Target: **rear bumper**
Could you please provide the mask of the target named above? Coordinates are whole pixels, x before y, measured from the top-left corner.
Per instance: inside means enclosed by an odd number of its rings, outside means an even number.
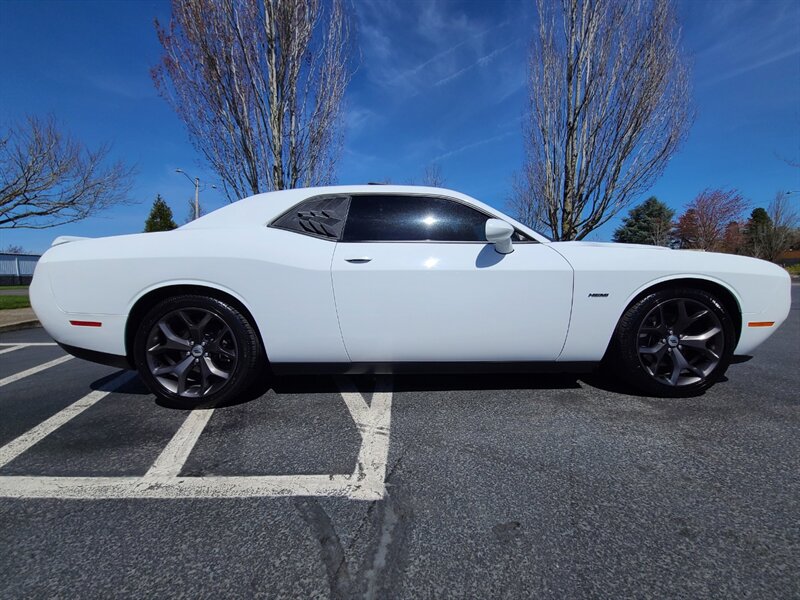
[[[125,337],[126,315],[71,313],[63,311],[53,295],[47,270],[48,264],[41,261],[36,268],[29,292],[32,307],[37,317],[48,334],[57,342],[63,346],[103,354],[126,356]]]

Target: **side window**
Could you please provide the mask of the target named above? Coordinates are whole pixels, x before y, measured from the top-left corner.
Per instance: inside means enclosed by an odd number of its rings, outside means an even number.
[[[346,197],[331,197],[313,198],[300,203],[273,221],[271,226],[276,228],[283,229],[322,238],[336,240],[340,238],[344,225],[350,198]]]
[[[352,197],[342,241],[347,242],[374,241],[444,241],[485,242],[485,223],[489,217],[483,213],[458,202],[442,198],[418,196],[366,195]]]

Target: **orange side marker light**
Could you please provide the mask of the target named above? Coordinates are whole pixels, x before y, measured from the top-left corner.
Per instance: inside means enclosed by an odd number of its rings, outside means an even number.
[[[748,327],[771,327],[773,326],[775,322],[771,321],[764,321],[762,322],[748,322]]]

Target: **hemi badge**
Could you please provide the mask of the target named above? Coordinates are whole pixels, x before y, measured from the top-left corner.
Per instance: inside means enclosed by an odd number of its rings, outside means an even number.
[[[101,327],[103,323],[94,321],[90,321],[70,320],[70,324],[74,326],[91,327]]]
[[[748,327],[772,327],[775,323],[771,321],[765,321],[763,322],[748,322]]]
[[[588,297],[593,298],[604,298],[609,296],[609,294],[607,293],[590,293],[589,292]]]

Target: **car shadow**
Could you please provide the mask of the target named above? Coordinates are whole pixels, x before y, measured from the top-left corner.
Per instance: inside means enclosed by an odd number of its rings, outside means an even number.
[[[396,374],[391,376],[370,374],[345,376],[359,389],[372,391],[423,392],[528,389],[532,390],[561,389],[580,389],[579,379],[585,379],[577,374],[494,373],[490,374],[472,373],[468,374]],[[247,403],[259,398],[269,391],[279,395],[334,393],[341,391],[335,375],[275,375],[269,372],[263,372],[246,392],[227,402],[216,405],[215,408],[231,407]],[[153,395],[139,377],[134,376],[119,387],[112,383],[123,371],[117,371],[90,384],[92,390],[134,395]],[[162,400],[154,398],[156,404],[165,408],[186,410]]]
[[[395,374],[390,376],[371,374],[347,375],[357,389],[374,391],[421,392],[492,390],[548,390],[581,389],[581,382],[593,388],[615,394],[645,398],[657,398],[632,387],[602,370],[597,370],[590,373],[568,373],[558,374],[534,373],[407,374]],[[338,394],[341,390],[335,375],[278,375],[265,371],[257,377],[249,389],[235,398],[213,407],[219,409],[245,404],[260,398],[270,390],[277,395],[306,394]],[[150,391],[138,376],[134,376],[121,386],[115,386],[114,381],[123,371],[117,371],[90,384],[92,390],[134,395],[153,396]],[[161,399],[154,398],[154,403],[164,408],[186,410],[186,407],[173,405]],[[724,377],[719,381],[724,383],[728,379]],[[201,405],[196,408],[212,408]]]

